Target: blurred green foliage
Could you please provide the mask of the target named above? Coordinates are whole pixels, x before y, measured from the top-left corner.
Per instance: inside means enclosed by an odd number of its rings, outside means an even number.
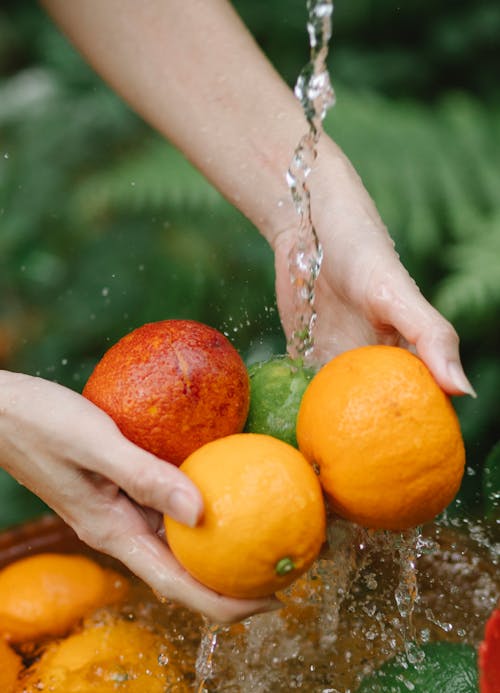
[[[272,254],[255,229],[202,178],[183,157],[144,124],[96,76],[35,4],[4,1],[0,14],[0,367],[36,373],[80,391],[93,365],[110,343],[143,322],[181,316],[201,320],[225,331],[248,361],[285,350],[274,299]],[[328,116],[324,127],[347,152],[375,200],[395,240],[402,259],[424,293],[458,327],[466,368],[480,397],[456,400],[468,451],[469,472],[459,502],[479,508],[484,487],[480,473],[486,456],[498,437],[498,408],[500,385],[500,269],[500,144],[499,59],[500,5],[492,0],[426,3],[363,0],[336,3],[330,65],[338,103]],[[234,4],[282,75],[291,85],[308,57],[305,0],[237,0]],[[0,522],[17,521],[30,510],[26,494],[0,476]],[[5,499],[19,498],[16,513]]]

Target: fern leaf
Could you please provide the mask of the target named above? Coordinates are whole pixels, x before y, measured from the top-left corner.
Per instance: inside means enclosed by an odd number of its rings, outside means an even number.
[[[123,213],[157,212],[162,210],[176,208],[203,209],[212,208],[220,203],[222,198],[216,191],[191,165],[180,153],[163,140],[155,137],[147,140],[136,150],[106,167],[92,173],[77,186],[73,201],[76,211],[88,220],[108,212],[118,210]]]
[[[496,311],[500,308],[500,272],[499,268],[500,248],[500,214],[487,221],[477,217],[473,232],[478,236],[449,248],[447,255],[450,273],[441,283],[435,296],[435,304],[450,320],[456,320],[462,317],[476,317]]]

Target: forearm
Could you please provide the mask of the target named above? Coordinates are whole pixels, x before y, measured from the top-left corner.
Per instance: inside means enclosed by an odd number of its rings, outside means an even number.
[[[97,71],[122,97],[154,127],[175,144],[211,181],[220,191],[258,226],[270,240],[275,233],[292,222],[294,212],[285,176],[294,148],[306,129],[306,121],[292,92],[270,65],[228,2],[224,0],[96,0],[43,0],[44,5]]]

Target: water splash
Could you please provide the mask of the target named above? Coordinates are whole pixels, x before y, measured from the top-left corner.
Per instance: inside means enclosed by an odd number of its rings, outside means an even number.
[[[199,693],[205,693],[207,684],[214,676],[214,657],[218,641],[219,634],[225,629],[222,626],[211,624],[206,619],[201,634],[201,638],[195,665],[196,679],[195,690]]]
[[[310,579],[319,581],[322,589],[315,592],[308,601],[318,607],[316,618],[316,627],[320,647],[327,652],[336,640],[341,605],[350,591],[352,585],[358,578],[364,563],[363,557],[358,553],[358,545],[363,542],[364,530],[356,525],[346,522],[330,522],[327,529],[327,547],[309,571]]]
[[[395,545],[397,553],[397,562],[399,566],[399,581],[395,591],[395,598],[398,610],[402,620],[401,631],[405,651],[409,662],[414,665],[420,664],[424,657],[424,652],[418,648],[417,639],[417,633],[413,618],[414,611],[419,597],[416,567],[416,561],[419,554],[419,546],[422,541],[422,536],[419,528],[401,534],[396,540]]]
[[[298,231],[295,242],[290,251],[288,260],[291,280],[294,288],[294,322],[288,344],[288,352],[292,358],[302,358],[306,363],[310,361],[313,349],[313,332],[316,316],[314,305],[314,291],[322,260],[322,250],[312,220],[310,194],[307,184],[307,180],[317,155],[317,146],[322,129],[322,122],[328,109],[334,102],[334,94],[326,65],[328,46],[331,35],[331,19],[333,11],[333,3],[329,0],[307,0],[308,16],[307,26],[310,46],[310,59],[299,75],[295,88],[295,93],[301,104],[310,129],[301,139],[294,153],[287,175],[287,181],[299,219]]]

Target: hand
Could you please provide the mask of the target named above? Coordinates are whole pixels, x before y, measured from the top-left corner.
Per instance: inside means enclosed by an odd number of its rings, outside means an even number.
[[[323,250],[323,260],[315,291],[315,304],[317,319],[314,331],[314,360],[321,364],[343,351],[360,345],[377,343],[406,346],[415,350],[428,366],[441,387],[450,394],[475,394],[461,367],[458,346],[458,337],[453,327],[425,299],[401,263],[390,238],[370,197],[347,159],[331,140],[322,134],[316,164],[308,180],[314,226]],[[277,300],[285,332],[288,338],[293,330],[294,296],[289,269],[289,255],[293,250],[297,230],[289,228],[276,235],[272,243],[275,248]]]
[[[88,545],[119,560],[159,594],[203,613],[217,623],[237,621],[252,614],[275,608],[280,604],[276,599],[239,600],[218,595],[191,578],[176,561],[161,536],[163,513],[194,527],[203,511],[201,494],[192,483],[178,468],[159,459],[131,443],[120,432],[110,417],[83,397],[59,385],[34,377],[0,371],[0,459],[3,467],[19,481],[39,496],[65,520]]]

